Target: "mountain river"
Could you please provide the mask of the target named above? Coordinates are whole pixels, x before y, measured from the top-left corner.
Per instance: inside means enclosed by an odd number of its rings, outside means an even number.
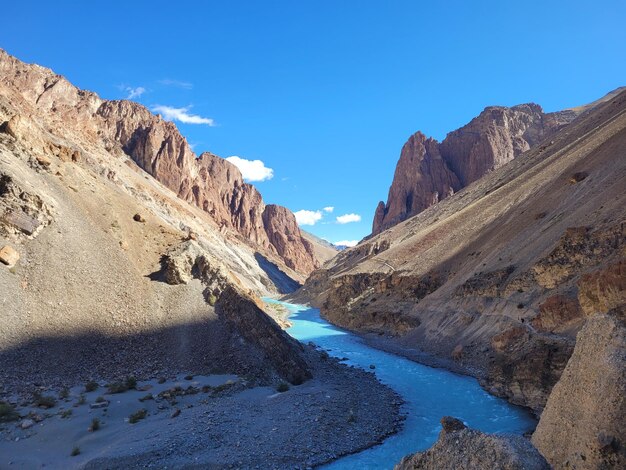
[[[429,448],[436,440],[441,427],[440,420],[442,416],[452,416],[463,420],[468,426],[485,432],[522,434],[534,428],[536,421],[530,412],[491,395],[482,389],[477,380],[471,377],[459,375],[445,370],[426,366],[393,354],[369,347],[356,335],[332,325],[321,317],[318,310],[306,306],[286,303],[265,297],[265,302],[281,304],[290,311],[289,321],[294,325],[286,330],[293,337],[304,343],[313,342],[333,356],[347,359],[344,363],[368,370],[374,365],[373,371],[380,381],[395,390],[405,401],[402,410],[406,415],[406,420],[400,432],[388,438],[381,444],[358,453],[341,458],[322,468],[327,469],[390,469],[406,455]]]

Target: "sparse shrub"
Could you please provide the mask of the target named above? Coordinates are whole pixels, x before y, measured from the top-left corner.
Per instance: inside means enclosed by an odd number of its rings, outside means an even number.
[[[73,456],[78,456],[81,452],[79,447],[78,446],[74,446],[72,450],[70,455]]]
[[[276,389],[279,393],[283,393],[289,390],[289,384],[285,382],[280,382],[277,387]]]
[[[34,395],[34,406],[44,408],[46,409],[54,407],[56,405],[56,401],[54,397],[41,395],[38,391]]]
[[[123,393],[129,390],[125,383],[121,382],[117,381],[119,382],[114,382],[109,384],[107,387],[107,393],[114,394]]]
[[[193,380],[194,376],[193,378],[193,375],[187,375],[183,378],[186,380]]]
[[[129,422],[130,424],[134,424],[145,418],[147,415],[147,410],[145,409],[140,409],[134,413],[129,416]]]
[[[232,386],[236,383],[230,380],[226,382],[226,383],[218,385],[214,387],[212,387],[213,393],[214,394],[216,394],[224,391],[232,387]]]
[[[14,406],[6,402],[0,401],[0,423],[14,421],[19,419],[19,415],[16,410]]]
[[[143,402],[149,400],[153,400],[153,396],[152,393],[149,393],[144,396],[140,398],[139,399],[140,402]]]
[[[102,403],[108,401],[102,396],[98,396],[95,400],[96,403]]]
[[[85,392],[90,393],[88,392],[92,392],[98,389],[99,388],[99,384],[97,382],[93,381],[90,381],[85,384]]]
[[[63,400],[64,400],[68,399],[70,395],[70,391],[68,387],[63,387],[60,392],[59,394],[59,398]]]
[[[72,411],[71,409],[67,409],[67,410],[62,411],[60,415],[62,419],[67,419],[72,415]]]
[[[129,376],[126,380],[125,384],[128,389],[136,389],[137,383],[137,379],[133,376]]]
[[[89,429],[90,432],[94,432],[100,429],[101,425],[100,420],[97,418],[93,418],[90,426]]]
[[[82,393],[77,400],[77,405],[84,405],[86,403],[86,399],[84,395]]]

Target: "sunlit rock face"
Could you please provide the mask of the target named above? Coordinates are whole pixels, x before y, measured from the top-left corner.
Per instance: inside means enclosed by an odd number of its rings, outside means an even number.
[[[449,133],[441,143],[418,132],[409,138],[402,149],[388,196],[387,203],[379,202],[375,213],[372,230],[374,235],[422,211],[534,147],[558,130],[572,121],[579,113],[571,110],[545,114],[539,105],[531,103],[510,107],[493,106],[485,108],[477,117],[461,128]]]

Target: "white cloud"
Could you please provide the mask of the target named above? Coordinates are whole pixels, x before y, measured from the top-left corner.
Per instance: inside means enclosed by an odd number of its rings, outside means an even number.
[[[156,105],[152,107],[152,111],[163,115],[164,119],[172,121],[179,121],[186,124],[205,124],[209,126],[215,126],[215,123],[213,119],[203,117],[189,113],[190,106],[181,108],[176,108],[163,105]]]
[[[162,79],[164,80],[159,80],[158,83],[168,86],[172,86],[184,89],[190,89],[194,88],[192,83],[178,80],[168,79]]]
[[[127,93],[127,95],[126,99],[130,100],[138,98],[146,92],[146,88],[139,86],[140,87],[120,86],[121,89]]]
[[[298,225],[314,225],[321,219],[323,215],[321,211],[300,210],[294,213],[296,218]]]
[[[340,224],[344,224],[361,221],[361,216],[357,214],[351,213],[350,214],[346,214],[341,216],[336,217],[336,221]]]
[[[323,210],[328,213],[332,213],[334,211],[334,207],[332,206],[326,206],[328,207],[324,207]]]
[[[338,246],[343,246],[352,247],[357,245],[359,241],[357,240],[340,240],[342,241],[333,242],[333,245]]]
[[[273,169],[266,167],[263,161],[259,160],[248,160],[235,156],[231,156],[225,159],[235,165],[241,172],[245,180],[250,181],[264,181],[273,178]]]

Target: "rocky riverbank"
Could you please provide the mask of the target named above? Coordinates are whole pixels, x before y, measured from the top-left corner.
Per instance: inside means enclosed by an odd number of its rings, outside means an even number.
[[[261,386],[248,379],[235,376],[182,376],[139,382],[131,390],[112,394],[102,384],[94,391],[86,392],[84,384],[64,390],[43,391],[42,396],[54,399],[54,405],[46,409],[21,401],[17,403],[15,421],[0,423],[0,452],[3,456],[2,468],[70,468],[133,468],[154,465],[171,468],[230,466],[238,468],[305,468],[319,465],[377,444],[399,429],[403,419],[400,413],[401,397],[381,383],[371,373],[342,364],[309,346],[305,346],[305,357],[314,377],[300,386],[290,386],[284,382]],[[92,429],[94,420],[98,420],[98,429]],[[142,408],[146,410],[145,418],[140,416]]]

